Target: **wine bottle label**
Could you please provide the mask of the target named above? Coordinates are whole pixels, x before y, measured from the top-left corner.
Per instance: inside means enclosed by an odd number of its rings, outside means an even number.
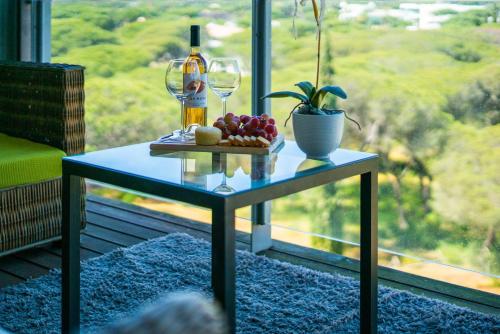
[[[201,82],[199,87],[196,93],[188,98],[185,102],[185,107],[199,108],[203,108],[207,107],[207,73],[203,73],[205,74],[201,74]],[[192,86],[198,83],[194,80],[194,75],[189,73],[186,74],[184,74],[184,80],[185,90],[193,90]]]

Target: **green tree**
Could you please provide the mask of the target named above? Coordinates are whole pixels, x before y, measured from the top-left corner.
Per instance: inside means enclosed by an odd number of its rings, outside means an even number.
[[[71,50],[63,57],[54,57],[53,61],[58,62],[64,62],[64,61],[81,64],[85,66],[87,72],[93,76],[111,77],[119,72],[131,72],[135,69],[147,66],[151,61],[155,59],[155,54],[146,48],[136,45],[124,45],[100,44]]]
[[[447,147],[440,159],[432,167],[435,186],[433,206],[443,217],[458,225],[467,227],[471,234],[483,240],[483,256],[479,257],[483,262],[492,259],[489,264],[483,264],[483,270],[498,274],[500,270],[500,245],[498,241],[500,234],[500,175],[498,171],[500,164],[500,125],[485,127],[481,129],[456,123],[451,129]]]
[[[424,242],[426,229],[418,229],[426,215],[431,213],[430,203],[432,175],[429,170],[428,164],[430,160],[438,154],[443,145],[448,122],[448,118],[441,112],[437,106],[414,99],[409,99],[397,91],[380,98],[370,100],[370,96],[359,87],[352,85],[348,92],[354,91],[346,105],[351,114],[360,121],[362,128],[360,133],[350,127],[346,127],[347,132],[346,137],[351,139],[350,143],[358,145],[357,149],[375,151],[380,155],[380,170],[388,175],[388,180],[392,187],[392,193],[387,195],[392,196],[396,204],[396,224],[394,228],[401,232],[412,233],[418,230],[420,235],[412,236],[412,246],[431,243]],[[420,197],[417,202],[409,202],[404,183],[405,177],[418,177],[420,188]],[[398,238],[397,242],[402,244],[406,242],[404,238]],[[409,210],[412,218],[408,219]]]
[[[311,211],[313,215],[313,221],[315,222],[313,231],[320,234],[342,240],[345,238],[344,227],[345,212],[343,202],[343,194],[339,191],[339,187],[335,182],[322,187],[323,196],[318,198]],[[320,237],[312,236],[312,244],[319,248],[339,254],[343,254],[344,248],[344,243]]]
[[[444,111],[451,114],[457,120],[463,123],[470,124],[475,124],[479,126],[486,126],[500,124],[500,83],[497,78],[486,78],[483,80],[478,80],[474,83],[467,86],[459,92],[447,98],[447,103],[445,106]],[[495,74],[500,76],[500,73]]]
[[[118,41],[116,37],[113,33],[78,18],[65,18],[63,19],[54,19],[52,23],[52,42],[51,44],[53,56],[59,56],[67,52],[72,49],[80,48],[103,43],[112,44],[117,44]],[[79,27],[76,30],[75,27]]]
[[[334,76],[336,73],[334,66],[334,57],[333,52],[331,34],[326,34],[325,42],[324,51],[322,59],[321,75],[322,85],[332,85],[334,81]],[[330,96],[332,95],[327,95]]]
[[[462,26],[480,26],[488,22],[488,17],[490,17],[492,13],[492,9],[482,9],[478,10],[472,10],[460,13],[454,16],[449,20],[444,23],[444,25],[464,27]]]
[[[436,107],[414,105],[408,110],[400,114],[396,123],[394,135],[405,148],[405,153],[408,158],[405,166],[410,170],[418,177],[419,181],[421,200],[425,213],[431,213],[430,203],[432,175],[428,166],[429,161],[440,153],[444,145],[448,128],[448,118]]]
[[[471,63],[475,63],[479,62],[482,58],[481,54],[475,50],[471,48],[466,47],[465,43],[459,42],[449,46],[440,48],[442,52],[457,61]]]

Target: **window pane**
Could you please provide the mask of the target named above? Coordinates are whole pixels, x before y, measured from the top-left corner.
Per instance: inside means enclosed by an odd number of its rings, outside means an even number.
[[[498,176],[500,137],[500,84],[498,8],[488,2],[453,4],[442,3],[368,2],[352,3],[328,1],[323,23],[320,74],[320,84],[341,85],[347,92],[350,98],[337,104],[362,125],[362,132],[346,119],[342,147],[380,153],[379,230],[380,263],[398,269],[499,294],[500,248],[498,241],[500,226],[500,180]],[[343,253],[349,256],[358,256],[359,250],[350,243],[359,243],[359,180],[348,180],[335,185],[309,191],[274,202],[273,223],[285,228],[307,232],[311,237],[299,239],[310,246]],[[310,2],[299,8],[293,35],[294,1],[273,0],[273,90],[290,90],[297,81],[316,81],[316,27]],[[285,99],[273,100],[273,115],[283,121],[296,103]],[[286,128],[287,134],[292,139],[291,128]]]
[[[164,80],[168,61],[173,58],[185,58],[189,53],[190,24],[202,25],[201,40],[202,55],[208,60],[214,57],[235,57],[239,60],[242,72],[241,86],[228,100],[228,112],[251,114],[251,1],[192,1],[180,0],[158,1],[142,0],[138,1],[118,0],[86,1],[53,0],[52,13],[52,62],[73,63],[86,66],[86,127],[87,151],[153,140],[180,127],[180,107],[177,101],[166,92]],[[210,212],[205,209],[151,197],[89,182],[89,193],[117,199],[152,209],[203,222],[210,223]],[[221,100],[210,91],[208,99],[208,120],[214,120],[222,113]],[[249,208],[237,211],[238,216],[245,217],[238,221],[237,228],[249,232]]]
[[[124,0],[100,1],[71,1],[55,0],[53,4],[52,35],[52,62],[76,63],[86,66],[86,97],[87,151],[96,149],[152,140],[180,127],[180,104],[165,91],[165,72],[169,60],[173,58],[185,58],[189,53],[189,28],[193,23],[203,26],[201,40],[202,54],[207,60],[213,57],[230,56],[239,59],[242,71],[242,83],[238,90],[228,100],[228,111],[234,111],[237,107],[239,113],[250,113],[251,82],[250,69],[251,39],[250,31],[251,21],[251,1],[128,1]],[[221,100],[209,92],[208,119],[213,120],[221,114]]]
[[[362,125],[362,132],[346,120],[342,147],[377,152],[381,155],[379,205],[380,263],[398,269],[499,294],[500,256],[500,209],[498,169],[500,154],[499,97],[500,93],[499,36],[498,10],[489,2],[479,1],[461,4],[433,3],[368,2],[352,4],[328,0],[323,25],[320,76],[322,84],[341,85],[350,97],[337,103]],[[152,140],[180,126],[179,104],[163,89],[167,59],[186,56],[189,50],[189,25],[202,24],[202,53],[208,59],[217,56],[236,56],[242,64],[243,78],[241,87],[228,101],[228,111],[249,114],[251,102],[251,1],[193,1],[119,0],[97,1],[75,1],[53,0],[52,61],[86,65],[86,94],[87,151]],[[359,179],[353,179],[273,201],[273,238],[355,257],[359,257]],[[293,32],[294,0],[274,0],[272,22],[273,64],[272,90],[294,90],[293,84],[304,80],[315,81],[316,34],[310,2],[299,9]],[[205,210],[93,186],[96,193],[208,223],[210,214]],[[273,114],[287,138],[293,139],[291,126],[282,126],[294,103],[283,99],[272,102]],[[209,121],[221,114],[220,100],[209,92]],[[237,214],[248,219],[251,212],[246,207]],[[249,230],[248,220],[241,219],[240,229]]]

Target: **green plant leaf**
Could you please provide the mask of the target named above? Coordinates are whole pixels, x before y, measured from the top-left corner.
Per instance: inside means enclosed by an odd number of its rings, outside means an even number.
[[[311,100],[316,92],[316,88],[313,86],[311,93],[310,97],[309,95],[309,100]]]
[[[303,81],[296,84],[294,85],[297,86],[306,94],[306,95],[310,100],[313,96],[315,92],[315,88],[312,84],[312,83],[307,81]]]
[[[305,95],[298,93],[290,91],[278,91],[280,92],[276,92],[268,94],[262,97],[262,99],[269,98],[281,98],[292,97],[300,100],[305,103],[309,103],[309,100]]]
[[[316,92],[311,100],[311,104],[316,107],[319,107],[321,101],[322,101],[326,94],[330,93],[343,99],[347,99],[347,95],[341,87],[337,86],[325,86],[321,88]]]

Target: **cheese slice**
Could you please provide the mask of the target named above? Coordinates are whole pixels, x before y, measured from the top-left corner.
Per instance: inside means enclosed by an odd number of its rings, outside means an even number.
[[[222,136],[222,132],[220,129],[213,127],[197,127],[195,131],[195,141],[197,145],[205,145],[203,146],[216,145],[221,140]]]
[[[258,143],[257,145],[261,147],[269,147],[271,143],[266,139],[260,136],[257,139],[257,143]]]

